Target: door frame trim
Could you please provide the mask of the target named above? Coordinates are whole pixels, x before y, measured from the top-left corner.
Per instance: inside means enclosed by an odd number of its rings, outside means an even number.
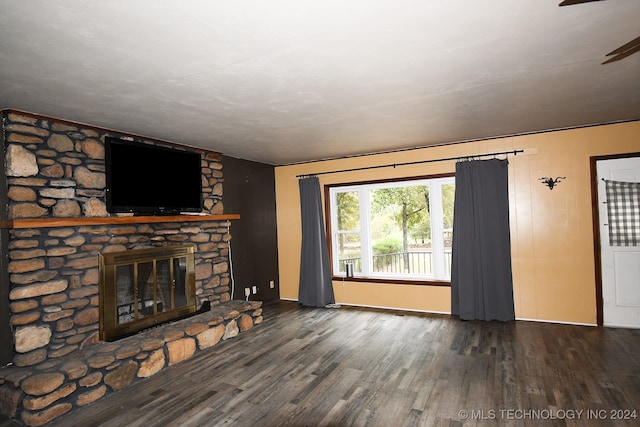
[[[597,326],[602,328],[604,323],[603,304],[602,273],[600,222],[598,200],[598,188],[597,165],[597,161],[620,159],[625,158],[640,157],[640,152],[628,153],[606,155],[594,156],[590,157],[591,186],[593,230],[594,245],[594,258],[596,294]]]

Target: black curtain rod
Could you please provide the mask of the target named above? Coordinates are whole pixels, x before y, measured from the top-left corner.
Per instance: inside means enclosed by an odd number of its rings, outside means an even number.
[[[297,178],[303,178],[320,175],[357,171],[382,168],[402,166],[443,161],[470,159],[473,159],[487,157],[494,157],[500,155],[507,155],[511,154],[515,156],[519,153],[523,153],[525,151],[521,149],[520,150],[516,150],[475,155],[471,155],[454,157],[436,159],[390,164],[355,168],[338,170],[313,173],[309,174],[296,175]]]

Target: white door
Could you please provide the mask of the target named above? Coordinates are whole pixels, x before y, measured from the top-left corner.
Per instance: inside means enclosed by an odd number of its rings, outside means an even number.
[[[632,157],[597,161],[598,197],[601,249],[603,312],[603,326],[640,328],[640,246],[610,246],[609,235],[605,184],[603,179],[628,182],[640,182],[640,157]]]

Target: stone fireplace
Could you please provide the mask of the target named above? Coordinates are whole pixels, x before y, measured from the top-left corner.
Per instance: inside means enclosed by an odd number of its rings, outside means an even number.
[[[99,258],[100,296],[100,339],[111,341],[166,322],[186,317],[196,312],[194,257],[194,245],[171,245],[158,248],[149,248],[100,254]]]
[[[191,295],[190,306],[198,306],[206,300],[216,305],[230,300],[230,281],[228,257],[230,219],[238,219],[237,215],[223,215],[222,196],[223,174],[220,154],[213,152],[202,152],[201,162],[204,213],[210,216],[138,217],[127,215],[111,215],[106,211],[104,141],[108,135],[159,144],[167,143],[127,135],[79,124],[16,111],[2,111],[3,150],[5,161],[3,179],[6,183],[6,212],[0,214],[0,223],[8,231],[6,240],[1,246],[8,261],[7,268],[9,322],[12,329],[14,345],[13,363],[18,366],[28,366],[64,356],[101,340],[100,327],[99,257],[103,255],[142,248],[160,248],[175,245],[191,245],[194,249],[194,301]]]
[[[214,152],[202,151],[202,180],[204,215],[142,217],[108,214],[105,207],[104,138],[114,136],[161,144],[165,143],[23,112],[2,111],[2,146],[4,157],[4,172],[0,174],[0,184],[5,184],[7,191],[0,194],[6,208],[0,215],[2,260],[7,260],[1,279],[7,298],[2,309],[7,308],[13,352],[10,366],[0,367],[0,412],[31,426],[42,425],[73,409],[87,405],[140,379],[154,375],[164,369],[262,322],[261,302],[231,301],[229,261],[230,221],[239,219],[239,215],[223,213],[221,155]],[[112,312],[103,311],[103,276],[112,275],[123,290],[114,292]],[[212,310],[183,319],[185,315],[197,310],[206,300]],[[100,321],[109,316],[117,334],[107,333]],[[128,258],[139,251],[152,257],[133,260]],[[101,260],[112,269],[110,274],[101,269]],[[108,343],[120,334],[129,336]]]

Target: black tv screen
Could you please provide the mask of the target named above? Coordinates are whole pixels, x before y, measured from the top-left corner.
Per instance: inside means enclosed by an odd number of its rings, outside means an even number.
[[[105,141],[106,197],[107,211],[112,213],[123,212],[152,215],[165,214],[178,214],[182,212],[202,212],[202,186],[201,157],[200,153],[107,137]]]

